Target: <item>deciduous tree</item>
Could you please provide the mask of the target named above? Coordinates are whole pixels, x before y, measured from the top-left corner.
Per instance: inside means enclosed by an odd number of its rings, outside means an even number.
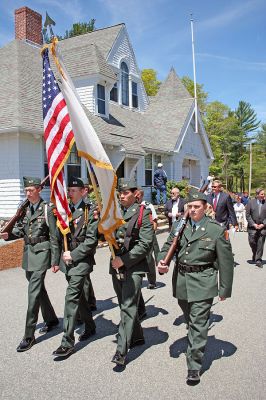
[[[157,78],[157,72],[153,69],[143,69],[141,73],[142,79],[146,92],[148,96],[155,96],[157,93],[159,89],[161,83]]]

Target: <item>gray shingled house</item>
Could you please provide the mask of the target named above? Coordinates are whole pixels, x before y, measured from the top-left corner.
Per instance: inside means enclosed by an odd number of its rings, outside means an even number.
[[[195,103],[172,68],[157,95],[152,99],[147,97],[133,50],[125,25],[120,24],[58,42],[67,69],[73,80],[88,116],[98,135],[119,177],[136,177],[139,186],[144,186],[148,198],[153,180],[153,174],[158,162],[162,162],[169,178],[177,180],[188,179],[191,184],[198,185],[207,177],[209,166],[213,159],[211,148],[199,113],[199,131],[195,134]],[[0,49],[0,158],[1,162],[0,175],[0,217],[8,217],[14,213],[18,204],[23,198],[22,176],[29,175],[44,177],[47,172],[43,133],[41,94],[42,89],[42,62],[40,54],[41,43],[16,26],[16,32],[20,32],[15,39]],[[71,175],[87,176],[85,162],[78,156],[74,147],[65,167],[66,179]],[[27,23],[36,28],[36,14],[41,22],[41,16],[26,7],[18,10]],[[49,197],[49,188],[45,188],[43,197]],[[16,17],[16,25],[26,22]]]

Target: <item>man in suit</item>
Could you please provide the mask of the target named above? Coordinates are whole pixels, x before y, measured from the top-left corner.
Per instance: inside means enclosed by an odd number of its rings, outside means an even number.
[[[194,384],[199,383],[203,357],[206,344],[209,324],[210,310],[215,296],[219,295],[220,300],[224,300],[231,295],[233,276],[233,257],[230,242],[225,239],[224,230],[225,229],[205,215],[207,204],[206,194],[191,189],[188,196],[187,205],[189,212],[189,219],[180,241],[180,244],[176,253],[176,263],[174,269],[172,281],[173,285],[173,295],[177,298],[184,315],[185,320],[188,326],[188,346],[186,355],[188,371],[187,378],[188,384]],[[163,261],[172,243],[178,222],[174,222],[171,232],[166,242],[163,246],[160,255],[161,260],[158,265],[159,272],[164,273],[168,272],[169,268]],[[218,272],[219,274],[219,289],[218,286]]]
[[[171,198],[166,202],[164,210],[166,217],[168,217],[169,226],[169,230],[172,230],[171,229],[173,222],[177,220],[184,212],[184,207],[185,201],[181,198],[180,197],[180,193],[178,188],[174,187],[171,191]]]
[[[265,191],[260,188],[256,190],[256,198],[249,201],[246,207],[246,216],[248,223],[248,234],[249,242],[252,252],[252,260],[256,262],[256,266],[263,268],[262,259],[264,246],[266,234],[266,212]]]
[[[212,194],[207,194],[207,202],[212,206],[215,213],[215,220],[220,224],[228,229],[229,229],[229,224],[237,227],[237,221],[232,201],[230,195],[222,191],[222,182],[218,180],[214,180],[212,184]]]
[[[142,209],[143,214],[140,219],[140,206],[137,202],[138,191],[136,182],[120,178],[118,186],[121,206],[124,208],[124,217],[125,224],[119,227],[116,232],[116,240],[119,245],[115,259],[111,260],[110,273],[112,275],[113,285],[119,302],[121,319],[118,332],[116,352],[112,359],[113,362],[121,366],[125,365],[127,351],[131,348],[138,345],[144,344],[144,340],[142,328],[138,316],[138,306],[141,290],[142,280],[145,274],[149,272],[149,268],[147,260],[147,255],[151,250],[153,244],[154,232],[152,223],[150,219],[150,210],[146,209]]]
[[[87,340],[88,338],[96,333],[95,324],[92,317],[91,310],[85,297],[84,290],[84,285],[87,276],[93,269],[93,265],[95,264],[94,257],[98,240],[98,221],[94,216],[93,211],[89,211],[89,206],[83,201],[84,191],[84,182],[79,178],[75,177],[71,177],[69,181],[68,195],[71,201],[70,207],[72,212],[72,221],[70,221],[70,232],[67,236],[68,248],[63,253],[60,263],[60,270],[65,273],[68,284],[66,291],[64,317],[64,332],[61,344],[53,353],[53,356],[64,357],[71,355],[74,351],[74,346],[75,340],[74,333],[77,316],[79,311],[81,319],[85,324],[85,328],[83,332],[79,337],[79,341]]]
[[[5,233],[0,235],[3,239],[8,240],[23,238],[25,243],[24,248],[22,268],[25,270],[28,283],[28,305],[24,337],[17,348],[18,352],[28,351],[35,343],[35,338],[34,334],[38,318],[39,309],[40,307],[45,324],[40,330],[41,333],[45,333],[51,330],[58,324],[58,320],[47,293],[44,282],[47,269],[58,265],[60,257],[60,248],[57,237],[56,219],[55,219],[52,208],[40,197],[41,187],[41,179],[33,177],[23,177],[25,191],[27,198],[30,202],[24,218],[16,224],[11,234]]]

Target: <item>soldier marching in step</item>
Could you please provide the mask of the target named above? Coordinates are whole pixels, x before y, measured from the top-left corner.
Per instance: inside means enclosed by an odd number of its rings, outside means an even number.
[[[186,355],[188,372],[187,377],[188,384],[199,384],[204,352],[207,341],[210,314],[210,310],[215,296],[219,295],[220,300],[222,301],[231,296],[233,276],[234,261],[230,242],[225,239],[225,228],[220,226],[217,222],[204,215],[207,208],[207,198],[205,194],[196,191],[192,189],[189,193],[187,201],[187,205],[189,212],[189,219],[181,238],[179,246],[176,250],[176,261],[174,269],[172,282],[173,286],[173,296],[178,299],[178,303],[183,312],[186,323],[188,327],[188,346]],[[178,222],[175,222],[168,238],[166,242],[163,246],[159,256],[161,260],[158,265],[158,269],[160,273],[167,273],[169,269],[167,265],[163,261],[173,241]]]
[[[95,253],[98,241],[98,216],[84,200],[85,191],[84,182],[79,178],[70,178],[68,191],[73,220],[69,223],[71,232],[67,237],[67,249],[62,249],[63,241],[56,227],[56,220],[52,209],[40,197],[40,178],[24,178],[25,191],[30,204],[23,219],[16,225],[10,236],[2,232],[1,237],[7,240],[23,237],[25,242],[23,264],[29,284],[28,307],[24,337],[16,350],[20,352],[30,349],[35,342],[34,335],[40,306],[45,324],[40,332],[48,332],[58,324],[58,319],[51,304],[44,285],[46,270],[51,267],[53,272],[60,270],[65,273],[68,284],[66,291],[64,317],[64,331],[61,344],[52,354],[57,357],[65,357],[73,354],[75,341],[74,332],[78,313],[84,325],[84,330],[78,340],[86,340],[96,333],[96,328],[93,320],[84,285],[89,282],[89,276],[93,269]],[[188,196],[187,203],[189,218],[176,253],[176,262],[173,274],[173,295],[177,298],[188,326],[187,366],[188,370],[187,381],[191,383],[199,383],[205,346],[206,346],[210,312],[214,297],[218,294],[221,301],[231,296],[233,276],[233,257],[230,242],[225,239],[224,228],[206,216],[207,200],[204,194],[191,189]],[[139,302],[141,298],[141,287],[143,278],[149,271],[147,258],[153,246],[154,232],[149,210],[138,203],[138,189],[135,181],[120,178],[118,186],[120,202],[124,212],[123,216],[125,223],[116,230],[115,236],[118,247],[115,251],[115,258],[110,261],[110,273],[119,304],[121,320],[119,325],[116,351],[111,361],[120,366],[125,366],[127,353],[132,347],[144,344],[145,340],[138,313]],[[174,237],[178,221],[173,224],[171,232],[159,255],[158,272],[163,273],[168,272],[168,266],[163,262]]]
[[[46,290],[44,282],[47,269],[53,268],[59,264],[60,254],[60,246],[58,241],[56,223],[52,208],[40,197],[41,187],[41,179],[33,177],[23,177],[24,187],[26,196],[29,201],[29,206],[27,207],[25,217],[16,224],[10,236],[6,233],[2,233],[1,237],[6,240],[24,238],[24,247],[22,267],[25,271],[28,282],[28,304],[24,336],[17,349],[18,352],[28,351],[35,343],[35,338],[34,334],[38,318],[39,309],[40,307],[44,321],[44,325],[40,330],[41,333],[46,333],[55,327],[59,322]]]

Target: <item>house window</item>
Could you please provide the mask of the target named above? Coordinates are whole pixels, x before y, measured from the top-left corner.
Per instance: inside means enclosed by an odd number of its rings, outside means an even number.
[[[147,154],[145,157],[145,185],[152,185],[152,154]]]
[[[122,161],[122,162],[119,166],[116,171],[116,175],[118,179],[121,178],[122,178],[126,175],[123,174],[125,174],[124,169],[124,161]]]
[[[77,153],[77,150],[75,142],[73,145],[66,164],[67,172],[67,183],[72,175],[73,176],[80,177],[81,175],[81,160]]]
[[[156,155],[153,156],[154,160],[154,169],[157,169],[158,162],[159,163],[163,162],[161,160],[161,155],[154,154]]]
[[[111,101],[118,102],[118,94],[117,83],[115,83],[110,93],[110,99]]]
[[[153,185],[153,170],[156,170],[157,168],[158,163],[162,162],[161,161],[161,155],[153,154],[147,154],[145,157],[145,185]]]
[[[132,81],[132,105],[134,108],[138,108],[138,90],[137,83]]]
[[[127,66],[125,62],[122,62],[121,65],[121,84],[122,100],[122,104],[128,106],[129,104],[129,71]]]
[[[103,85],[97,84],[97,99],[98,109],[98,113],[101,114],[105,115],[105,87]]]

